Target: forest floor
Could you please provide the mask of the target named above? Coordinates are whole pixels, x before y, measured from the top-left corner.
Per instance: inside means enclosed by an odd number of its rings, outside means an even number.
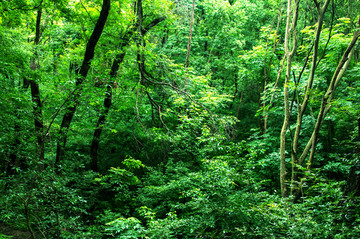
[[[23,231],[15,229],[10,226],[0,222],[0,238],[4,238],[19,239],[24,239],[31,238],[31,234],[29,232],[25,231]],[[7,236],[9,237],[4,237],[4,235]]]

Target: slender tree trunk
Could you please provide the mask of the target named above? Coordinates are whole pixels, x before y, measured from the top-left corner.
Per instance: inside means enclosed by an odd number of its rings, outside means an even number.
[[[185,67],[186,69],[189,65],[189,61],[191,49],[191,45],[193,29],[194,15],[195,4],[195,0],[193,0],[192,3],[191,15],[189,31],[188,42],[187,47],[187,51],[185,63]]]
[[[318,115],[317,120],[314,127],[312,135],[302,153],[298,160],[298,165],[302,165],[310,150],[310,153],[307,165],[307,169],[309,169],[313,161],[316,150],[318,134],[319,134],[320,128],[325,117],[331,107],[331,103],[335,90],[341,79],[344,73],[348,67],[355,50],[355,46],[357,41],[360,36],[360,31],[356,30],[352,39],[342,57],[336,69],[326,92],[323,96],[321,106]],[[299,188],[293,192],[294,197],[294,201],[297,201],[301,195],[300,194],[300,189],[305,178],[303,178],[299,184]],[[360,16],[357,22],[358,28],[360,25]]]
[[[113,92],[112,92],[114,85],[114,80],[117,74],[119,67],[123,60],[125,55],[125,53],[121,53],[116,56],[116,57],[113,62],[110,74],[110,78],[106,87],[104,103],[103,105],[104,107],[98,119],[94,133],[90,151],[91,163],[91,169],[94,171],[98,171],[98,151],[101,134],[104,126],[105,121],[108,115],[110,108],[112,104],[112,96]],[[122,49],[128,44],[128,40],[127,42],[122,44],[123,45]]]
[[[35,239],[36,237],[34,232],[31,226],[29,211],[29,204],[30,196],[25,199],[24,200],[24,208],[26,223],[27,227],[32,239]]]
[[[317,28],[315,36],[314,47],[311,68],[307,86],[305,91],[305,95],[302,103],[298,111],[296,127],[292,145],[292,168],[291,191],[292,195],[297,188],[298,180],[298,154],[297,156],[298,150],[298,146],[299,138],[301,130],[302,120],[304,114],[307,107],[308,102],[310,98],[310,92],[312,88],[313,83],[317,64],[318,53],[320,37],[322,29],[323,21],[326,10],[331,0],[327,0],[321,8],[316,0],[314,0],[315,4],[318,11],[318,15]]]
[[[355,45],[360,35],[360,31],[358,29],[354,34],[353,38],[343,56],[333,76],[327,91],[322,98],[322,103],[314,129],[312,139],[312,146],[308,162],[308,169],[312,162],[315,153],[317,141],[318,136],[320,128],[325,117],[331,107],[331,102],[336,88],[342,77],[344,73],[348,67],[355,50]],[[358,21],[360,24],[360,16]]]
[[[206,59],[208,52],[207,52],[208,50],[208,39],[209,33],[208,28],[206,28],[205,33],[204,51],[204,56]],[[202,6],[201,11],[201,16],[202,20],[204,23],[205,25],[206,23],[205,9]]]
[[[292,0],[288,0],[287,11],[286,31],[285,36],[285,51],[287,62],[287,67],[284,85],[284,105],[285,107],[284,120],[280,136],[280,179],[281,193],[282,197],[287,197],[286,178],[286,163],[285,159],[286,157],[285,153],[286,139],[286,132],[289,124],[290,118],[289,97],[289,93],[288,86],[291,75],[291,69],[292,59],[296,51],[297,42],[296,37],[296,29],[298,14],[298,8],[299,2],[298,0],[294,2]],[[292,49],[289,48],[292,41],[293,43]],[[291,39],[291,31],[293,34],[293,39]]]
[[[325,116],[331,107],[331,101],[335,90],[337,86],[349,64],[351,58],[354,53],[354,47],[360,35],[360,31],[355,31],[353,38],[343,56],[333,76],[327,91],[322,98],[322,104],[318,116],[314,129],[313,133],[310,139],[307,144],[298,160],[299,165],[302,165],[309,152],[317,138],[317,133]],[[312,157],[309,161],[311,162]],[[360,17],[359,20],[360,22]]]
[[[45,145],[43,132],[44,130],[42,111],[42,104],[40,95],[40,91],[39,84],[36,79],[30,79],[25,85],[30,85],[33,104],[34,117],[35,121],[35,132],[37,143],[37,153],[36,155],[38,159],[39,163],[39,168],[41,171],[44,167],[44,163]],[[34,55],[30,63],[30,68],[34,71],[38,70],[40,67],[38,60],[38,56],[36,47],[38,46],[40,39],[41,35],[41,31],[40,27],[41,23],[42,10],[41,5],[37,12],[36,28],[34,44],[35,46],[35,50]]]
[[[206,30],[205,37],[206,39],[204,43],[204,51],[205,59],[208,55],[208,39],[209,33],[207,28]]]
[[[95,48],[102,33],[110,10],[110,0],[103,0],[102,8],[98,20],[92,33],[87,44],[85,53],[82,65],[79,71],[79,75],[76,81],[76,90],[73,95],[72,100],[69,106],[65,109],[65,113],[61,124],[59,133],[60,137],[57,144],[57,149],[56,156],[55,165],[57,165],[61,162],[65,155],[65,149],[67,138],[67,134],[74,115],[79,102],[83,87],[82,84],[87,75],[90,68],[91,60],[93,59],[94,55]]]
[[[230,102],[229,109],[230,110],[232,110],[234,102],[236,98],[238,91],[238,75],[236,72],[234,75],[234,84],[235,88],[231,103]]]

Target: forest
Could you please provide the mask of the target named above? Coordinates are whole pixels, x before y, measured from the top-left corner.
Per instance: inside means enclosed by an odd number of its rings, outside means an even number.
[[[0,1],[0,239],[19,238],[87,238],[91,239],[114,238],[130,239],[143,238],[312,238],[336,239],[360,238],[360,1],[354,0],[6,0]]]

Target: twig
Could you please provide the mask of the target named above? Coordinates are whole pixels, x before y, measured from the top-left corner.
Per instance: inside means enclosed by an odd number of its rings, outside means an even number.
[[[47,136],[52,125],[55,119],[60,111],[65,105],[67,103],[71,96],[73,96],[76,90],[77,90],[77,86],[69,95],[65,100],[63,103],[59,108],[53,115],[53,117],[46,131],[45,136]]]
[[[162,118],[161,113],[161,108],[159,104],[154,100],[152,98],[148,91],[146,89],[146,93],[148,97],[151,104],[156,106],[158,112],[159,118],[162,124],[166,129],[168,131],[169,131],[168,127],[167,127]]]
[[[80,3],[86,12],[90,19],[93,24],[96,25],[95,21],[92,19],[88,11],[84,5],[81,0],[80,1]]]

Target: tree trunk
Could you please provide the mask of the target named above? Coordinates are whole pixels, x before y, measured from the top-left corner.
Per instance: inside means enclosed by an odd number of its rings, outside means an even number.
[[[121,53],[116,56],[116,57],[113,62],[110,74],[110,78],[106,87],[104,103],[104,107],[98,119],[94,133],[90,151],[91,163],[90,167],[94,171],[98,171],[98,151],[101,134],[104,126],[105,121],[109,111],[112,104],[112,94],[113,94],[112,90],[114,86],[114,78],[116,77],[119,67],[123,60],[125,55],[125,53]],[[122,43],[122,50],[127,45],[129,41]]]
[[[110,10],[110,0],[103,0],[102,8],[98,20],[92,33],[87,44],[85,53],[82,65],[79,71],[79,75],[76,82],[76,89],[72,97],[72,101],[69,106],[65,109],[65,113],[61,124],[59,133],[60,137],[57,144],[57,149],[56,156],[55,165],[58,165],[63,159],[65,155],[65,149],[67,138],[67,133],[79,102],[83,87],[82,84],[87,75],[90,68],[91,60],[93,59],[94,55],[95,48],[102,33]]]
[[[325,117],[331,107],[331,101],[337,86],[341,79],[344,73],[348,67],[355,50],[355,45],[360,35],[360,31],[358,30],[354,32],[354,35],[339,64],[333,76],[327,91],[322,98],[322,103],[314,129],[312,137],[312,146],[309,158],[308,165],[308,169],[312,162],[316,148],[317,140],[320,128]],[[360,16],[358,22],[360,24]]]
[[[360,31],[356,30],[353,37],[336,69],[326,92],[323,96],[321,106],[318,115],[317,120],[314,127],[312,135],[298,160],[298,165],[302,165],[310,150],[310,153],[307,165],[307,169],[309,169],[313,161],[316,149],[318,135],[323,121],[326,115],[331,108],[331,104],[332,98],[336,88],[340,81],[344,73],[348,67],[355,50],[355,46],[357,41],[360,36]],[[300,182],[299,188],[293,192],[294,197],[295,195],[294,202],[300,197],[300,188],[305,178],[303,178]],[[360,16],[357,22],[358,26],[360,25]]]
[[[239,104],[238,105],[236,113],[236,119],[239,119],[239,116],[241,107],[243,100],[244,93],[243,90],[240,94]],[[236,133],[237,129],[238,123],[235,123],[235,125],[232,132],[232,140],[235,140]]]
[[[318,15],[317,28],[315,36],[314,47],[311,68],[307,86],[305,91],[305,95],[302,103],[298,111],[296,127],[294,136],[292,144],[292,155],[291,153],[292,161],[292,169],[291,190],[292,196],[294,192],[298,186],[298,157],[297,159],[299,136],[300,136],[302,121],[303,116],[307,107],[308,102],[310,98],[310,92],[312,88],[313,83],[317,64],[318,53],[320,37],[323,23],[324,16],[330,0],[326,0],[326,1],[321,9],[319,5],[315,0],[315,4],[318,11]]]
[[[296,51],[297,42],[296,39],[296,29],[298,14],[298,7],[300,1],[296,0],[294,6],[292,0],[288,0],[287,13],[287,18],[285,38],[285,51],[287,62],[287,67],[284,85],[284,105],[285,107],[284,120],[280,136],[280,179],[281,193],[282,197],[287,197],[286,180],[286,157],[285,153],[286,139],[286,132],[289,124],[290,118],[289,97],[289,93],[288,86],[291,75],[291,69],[292,59]],[[291,30],[293,34],[293,40],[292,38],[293,44],[292,49],[290,49],[291,39]]]
[[[16,172],[15,167],[19,165],[19,158],[18,151],[20,144],[21,143],[19,138],[20,126],[19,122],[15,121],[14,130],[15,128],[15,139],[11,146],[10,147],[10,151],[9,160],[7,164],[5,164],[6,170],[6,176],[14,175]],[[18,117],[16,118],[20,118],[19,108],[17,106],[15,109],[15,115]]]
[[[44,129],[42,113],[42,103],[41,101],[39,83],[34,79],[30,79],[26,84],[30,84],[34,115],[35,123],[35,132],[37,143],[37,151],[36,155],[39,161],[39,168],[41,171],[44,167],[44,162],[45,146],[44,137],[43,133]],[[38,56],[36,47],[39,43],[41,35],[40,26],[41,22],[42,10],[40,6],[37,12],[36,29],[34,44],[35,46],[35,50],[33,58],[31,59],[30,66],[31,70],[36,71],[41,67],[37,61]]]
[[[129,44],[132,37],[136,29],[135,27],[131,27],[128,31],[123,37],[120,44],[120,49],[122,49],[122,53],[118,54],[115,58],[113,62],[109,76],[110,78],[106,87],[104,103],[104,107],[98,119],[94,133],[91,145],[90,154],[91,161],[90,166],[93,171],[98,171],[98,150],[101,136],[103,128],[111,106],[112,104],[112,96],[113,92],[112,91],[114,87],[114,80],[117,75],[121,63],[122,63],[125,56],[125,47]],[[140,26],[142,33],[145,34],[153,27],[165,19],[166,18],[160,17],[151,22],[147,27],[143,28]],[[141,2],[140,0],[137,4],[138,4],[138,8],[142,9]]]

